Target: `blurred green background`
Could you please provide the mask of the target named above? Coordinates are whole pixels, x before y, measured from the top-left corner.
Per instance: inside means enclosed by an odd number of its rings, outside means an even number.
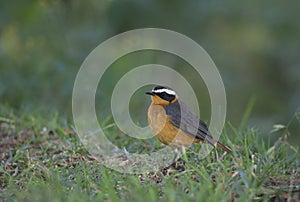
[[[287,124],[300,107],[300,22],[300,5],[297,0],[285,1],[274,0],[243,2],[234,0],[226,1],[166,1],[158,0],[152,1],[140,0],[130,1],[126,0],[120,1],[92,1],[27,0],[23,1],[2,1],[0,8],[0,108],[11,108],[29,113],[34,110],[41,109],[46,112],[56,111],[68,117],[72,117],[71,104],[72,89],[76,74],[87,55],[98,45],[105,40],[119,33],[133,29],[149,27],[163,28],[176,31],[188,36],[201,45],[209,54],[219,69],[227,92],[228,107],[227,121],[238,127],[250,100],[254,99],[254,105],[248,125],[262,131],[262,136],[268,137],[274,124]],[[200,101],[200,108],[203,120],[209,120],[210,114],[208,92],[201,79],[188,64],[173,55],[156,51],[144,51],[127,55],[115,62],[100,81],[97,97],[97,108],[100,120],[107,118],[110,114],[110,100],[111,92],[115,84],[122,75],[134,67],[149,63],[157,63],[167,65],[182,73],[191,83]],[[146,124],[146,108],[149,101],[142,92],[152,87],[148,86],[137,91],[133,97],[130,108],[130,112],[134,120],[142,124]],[[290,126],[291,135],[289,138],[293,144],[300,145],[300,134],[299,120],[295,119]],[[272,134],[274,139],[281,134]]]

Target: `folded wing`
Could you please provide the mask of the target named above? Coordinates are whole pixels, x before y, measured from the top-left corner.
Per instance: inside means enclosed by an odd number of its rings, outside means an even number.
[[[214,140],[210,133],[206,124],[194,113],[190,110],[189,110],[188,106],[179,100],[174,103],[171,104],[166,107],[166,113],[171,119],[171,123],[178,128],[179,128],[186,133],[196,138],[198,138],[209,143],[214,146],[217,141]]]

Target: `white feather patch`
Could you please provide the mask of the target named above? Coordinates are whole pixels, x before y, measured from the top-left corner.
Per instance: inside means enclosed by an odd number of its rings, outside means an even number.
[[[152,92],[157,93],[163,93],[164,92],[170,95],[176,95],[175,91],[169,89],[163,88],[164,89],[160,89],[154,90],[153,88]]]

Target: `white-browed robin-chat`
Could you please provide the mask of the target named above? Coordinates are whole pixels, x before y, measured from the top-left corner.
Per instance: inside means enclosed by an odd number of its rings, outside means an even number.
[[[152,102],[148,110],[148,119],[149,125],[153,133],[155,134],[159,141],[166,145],[176,148],[181,147],[186,147],[194,143],[208,143],[215,147],[219,147],[228,153],[231,153],[231,149],[213,138],[213,137],[209,131],[207,126],[196,114],[192,112],[186,104],[181,100],[179,98],[175,91],[168,87],[161,86],[157,86],[150,91],[145,93],[151,96]]]

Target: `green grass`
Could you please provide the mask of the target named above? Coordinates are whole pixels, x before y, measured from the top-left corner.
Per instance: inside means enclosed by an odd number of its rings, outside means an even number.
[[[251,128],[237,129],[229,125],[221,137],[221,141],[233,148],[233,155],[222,156],[222,150],[217,151],[221,157],[217,159],[214,151],[206,159],[199,160],[197,152],[200,146],[194,146],[187,151],[185,161],[180,160],[171,169],[141,174],[123,174],[105,167],[99,162],[94,160],[84,148],[73,130],[72,122],[63,119],[57,114],[49,114],[46,118],[37,112],[30,115],[17,115],[7,110],[0,115],[0,200],[15,201],[147,201],[231,201],[236,200],[240,201],[295,200],[300,198],[300,158],[299,149],[292,146],[287,142],[288,128],[278,127],[276,131],[282,133],[281,137],[274,142],[261,140],[261,135],[259,131]],[[114,125],[107,129],[111,135],[110,139],[117,145],[145,152],[160,148],[161,144],[157,140],[136,141],[120,133]]]

